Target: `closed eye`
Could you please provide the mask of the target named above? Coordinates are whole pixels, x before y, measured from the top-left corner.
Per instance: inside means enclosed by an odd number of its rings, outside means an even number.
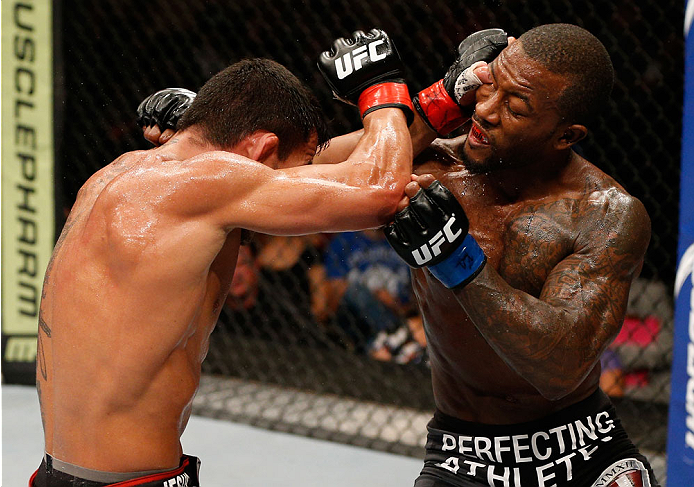
[[[516,118],[523,117],[524,115],[517,112],[512,109],[509,102],[507,100],[506,105],[506,107],[509,113]]]

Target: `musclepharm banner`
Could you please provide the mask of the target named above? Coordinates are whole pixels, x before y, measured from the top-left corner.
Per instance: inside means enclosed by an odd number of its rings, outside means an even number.
[[[686,5],[685,24],[684,28],[686,41],[681,176],[678,263],[675,286],[675,331],[668,433],[668,467],[667,484],[674,486],[694,485],[694,307],[694,160],[694,33],[691,29],[694,16],[694,0],[689,0]]]
[[[2,25],[2,206],[2,362],[5,379],[15,364],[31,369],[35,360],[37,323],[43,276],[55,242],[54,197],[53,80],[52,2],[48,0],[1,0]]]

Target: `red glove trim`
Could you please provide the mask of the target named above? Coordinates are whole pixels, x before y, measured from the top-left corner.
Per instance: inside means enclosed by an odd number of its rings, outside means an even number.
[[[362,118],[368,113],[378,108],[396,107],[402,109],[405,113],[408,125],[412,122],[414,115],[414,108],[409,93],[407,85],[403,83],[391,82],[385,82],[368,87],[360,95],[358,101],[358,105]]]
[[[469,115],[463,113],[460,106],[452,99],[444,87],[443,80],[440,80],[429,87],[419,92],[417,96],[418,113],[422,116],[429,126],[433,129],[440,135],[446,135],[462,125],[469,119]]]

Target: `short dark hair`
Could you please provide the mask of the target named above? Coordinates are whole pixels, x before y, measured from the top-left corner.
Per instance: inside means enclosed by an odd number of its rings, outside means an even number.
[[[520,36],[521,47],[527,56],[539,62],[550,71],[565,76],[570,82],[560,95],[558,105],[562,117],[571,122],[585,124],[590,123],[601,109],[607,104],[614,82],[614,69],[608,53],[604,46],[596,37],[586,30],[576,25],[556,23],[537,26]]]
[[[279,137],[278,157],[283,160],[296,149],[310,140],[313,134],[317,134],[319,150],[325,146],[329,138],[328,126],[316,96],[285,67],[269,59],[258,58],[242,60],[224,69],[209,79],[199,91],[194,101],[178,122],[177,131],[195,125],[200,127],[206,140],[225,149],[231,148],[244,138],[258,130],[266,130],[275,134]]]

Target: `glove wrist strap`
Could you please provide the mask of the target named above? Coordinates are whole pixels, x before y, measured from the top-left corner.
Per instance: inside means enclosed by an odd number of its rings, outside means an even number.
[[[417,95],[414,99],[414,105],[417,111],[430,128],[442,136],[446,135],[464,124],[470,117],[463,113],[460,106],[450,96],[444,86],[443,80],[440,80],[421,91]]]
[[[458,248],[450,255],[445,259],[437,264],[428,266],[429,271],[448,288],[462,287],[474,279],[482,269],[486,263],[486,257],[483,251],[473,237],[468,234]]]
[[[407,85],[403,83],[391,82],[386,82],[373,85],[365,89],[358,98],[358,105],[362,118],[372,111],[382,108],[386,108],[393,107],[402,109],[406,116],[408,126],[412,123],[414,116],[414,108],[409,93]]]

